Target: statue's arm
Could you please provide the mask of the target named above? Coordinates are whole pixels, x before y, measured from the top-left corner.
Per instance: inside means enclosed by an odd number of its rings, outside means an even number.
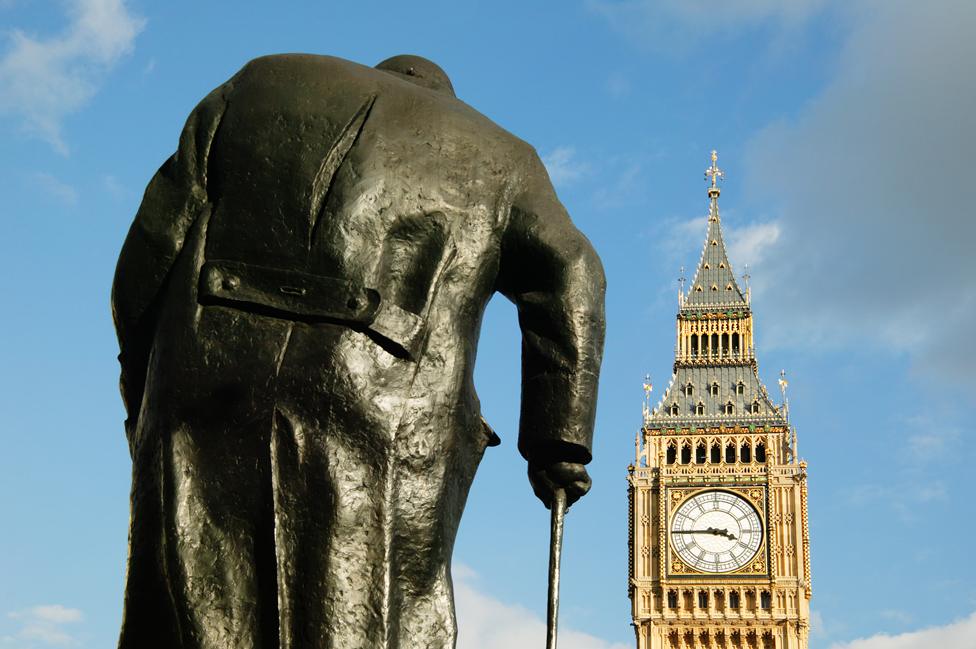
[[[545,169],[533,153],[524,191],[515,199],[503,239],[497,288],[516,304],[522,333],[522,387],[519,450],[530,463],[530,469],[561,463],[584,465],[590,461],[599,375],[605,331],[604,310],[605,280],[602,265],[589,241],[576,229],[554,192]]]
[[[155,329],[155,310],[157,299],[182,246],[189,227],[208,201],[206,186],[207,154],[225,105],[223,87],[217,89],[201,102],[190,115],[182,132],[177,152],[164,163],[148,185],[139,209],[126,237],[117,265],[113,283],[111,301],[113,317],[120,346],[121,384],[122,395],[130,420],[134,420],[141,403],[149,354]]]

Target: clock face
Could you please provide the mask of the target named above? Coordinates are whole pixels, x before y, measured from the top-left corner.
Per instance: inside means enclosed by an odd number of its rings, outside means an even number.
[[[763,533],[761,521],[755,508],[745,499],[729,491],[712,490],[700,493],[685,501],[677,510],[672,519],[670,530],[672,547],[687,565],[704,572],[719,573],[734,571],[748,564],[760,549]]]

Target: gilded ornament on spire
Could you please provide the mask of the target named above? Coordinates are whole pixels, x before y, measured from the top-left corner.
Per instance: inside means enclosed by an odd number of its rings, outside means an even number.
[[[718,181],[724,178],[725,173],[717,165],[717,151],[713,150],[711,153],[711,166],[705,170],[705,176],[711,180],[711,185],[709,189],[709,197],[716,198],[720,193],[720,189],[718,186]]]

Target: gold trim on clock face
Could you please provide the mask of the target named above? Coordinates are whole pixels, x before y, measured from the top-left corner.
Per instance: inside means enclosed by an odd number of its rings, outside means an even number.
[[[724,573],[734,571],[748,564],[759,551],[763,537],[762,523],[755,507],[744,498],[732,492],[721,490],[710,490],[699,493],[685,501],[677,510],[671,520],[670,533],[672,547],[688,566],[703,572],[714,573]]]

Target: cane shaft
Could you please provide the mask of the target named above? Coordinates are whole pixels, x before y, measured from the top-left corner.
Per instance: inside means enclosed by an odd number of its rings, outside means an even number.
[[[549,583],[547,617],[547,649],[556,649],[559,597],[560,567],[560,561],[562,549],[563,527],[566,508],[566,495],[564,490],[557,489],[551,507],[551,536],[549,566]]]

